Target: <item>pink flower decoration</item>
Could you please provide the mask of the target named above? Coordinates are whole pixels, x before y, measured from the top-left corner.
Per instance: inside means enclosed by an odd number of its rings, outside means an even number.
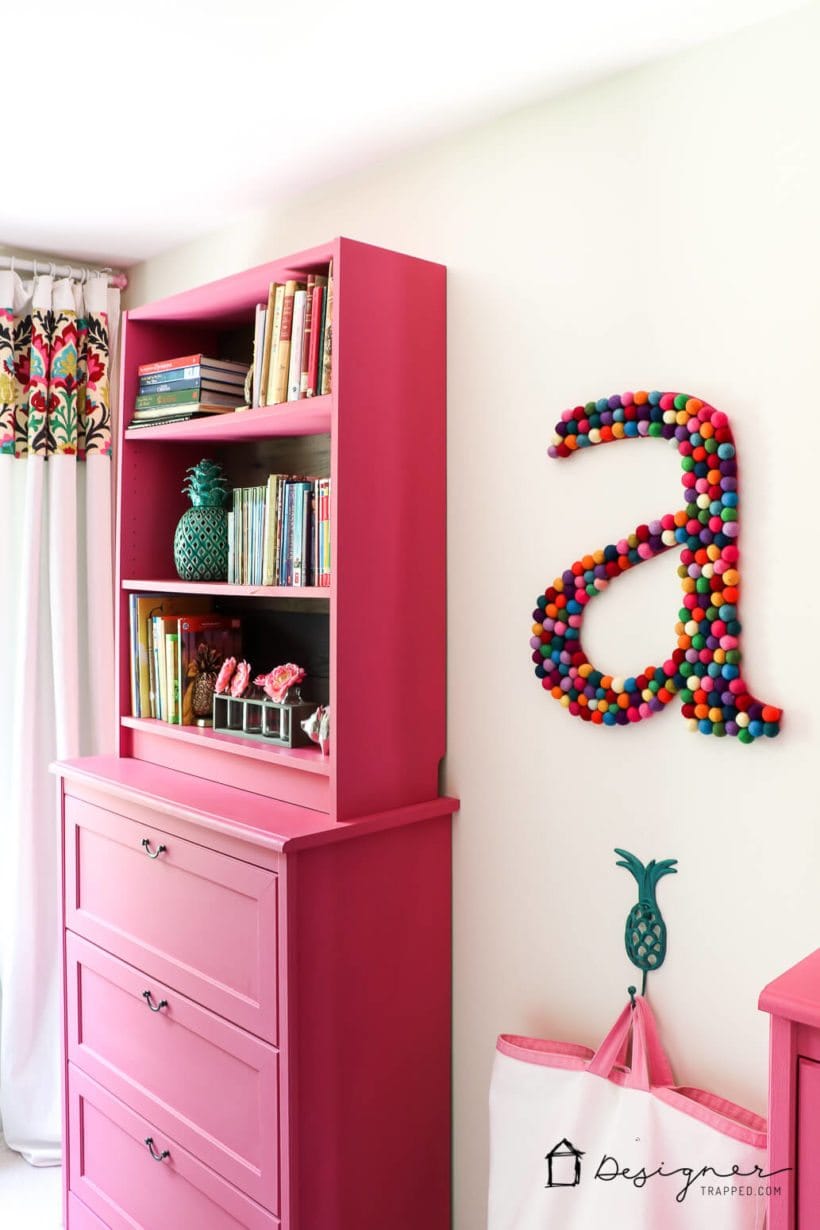
[[[277,703],[283,703],[290,688],[302,682],[305,677],[304,669],[294,664],[290,663],[275,668],[265,676],[259,676],[255,682],[262,687],[271,700]]]
[[[248,686],[251,670],[250,664],[244,660],[237,665],[231,682],[230,689],[231,696],[235,698],[241,697],[245,692]]]
[[[227,691],[232,677],[236,669],[236,661],[235,657],[228,657],[223,662],[218,675],[215,686],[215,693],[222,694]]]

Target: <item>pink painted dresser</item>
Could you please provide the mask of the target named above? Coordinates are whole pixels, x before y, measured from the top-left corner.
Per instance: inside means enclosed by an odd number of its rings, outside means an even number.
[[[769,1181],[773,1189],[769,1202],[768,1230],[816,1230],[820,1225],[820,953],[820,948],[767,986],[760,996],[759,1007],[771,1015],[769,1115],[769,1171],[778,1172]]]
[[[451,822],[457,802],[438,794],[445,728],[445,456],[444,269],[437,265],[341,239],[125,314],[118,468],[118,754],[61,762],[57,767],[64,854],[64,1009],[65,1215],[69,1230],[443,1230],[450,1226]],[[133,593],[210,595],[224,612],[236,608],[271,654],[296,634],[327,667],[325,684],[333,721],[329,756],[312,747],[292,749],[134,715],[129,666],[129,597]],[[127,428],[140,364],[194,353],[221,354],[231,338],[250,336],[256,304],[265,302],[269,284],[326,267],[334,261],[333,393],[307,401],[139,430]],[[185,469],[204,455],[217,458],[237,485],[265,472],[316,473],[331,476],[331,587],[311,590],[181,582],[172,564],[173,529],[187,502],[179,493]]]

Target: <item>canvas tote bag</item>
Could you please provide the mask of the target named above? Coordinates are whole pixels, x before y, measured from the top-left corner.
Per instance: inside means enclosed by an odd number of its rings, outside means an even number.
[[[767,1177],[765,1119],[698,1088],[677,1087],[647,1000],[637,996],[634,1008],[628,1004],[596,1052],[582,1046],[506,1035],[498,1038],[490,1092],[490,1178],[488,1230],[761,1230],[765,1223],[767,1188],[778,1184],[777,1177]],[[631,1038],[631,1066],[625,1064]]]

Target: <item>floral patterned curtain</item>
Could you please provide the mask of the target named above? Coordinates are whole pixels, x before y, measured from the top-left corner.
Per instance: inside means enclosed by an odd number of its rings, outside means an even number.
[[[77,454],[81,459],[92,453],[111,454],[111,424],[109,370],[110,358],[108,313],[98,302],[105,287],[91,283],[88,306],[82,306],[82,287],[65,279],[54,286],[52,306],[29,302],[17,312],[14,303],[0,304],[0,454],[47,456],[56,453]],[[12,289],[14,283],[7,277],[7,286]]]
[[[25,282],[14,272],[0,271],[0,564],[0,648],[4,663],[4,703],[0,708],[0,781],[4,798],[0,814],[0,1111],[5,1142],[37,1165],[60,1162],[59,974],[60,855],[54,784],[47,768],[53,760],[115,751],[115,728],[113,709],[112,359],[119,317],[119,292],[109,289],[105,277],[94,277],[84,286],[72,280],[40,276]]]

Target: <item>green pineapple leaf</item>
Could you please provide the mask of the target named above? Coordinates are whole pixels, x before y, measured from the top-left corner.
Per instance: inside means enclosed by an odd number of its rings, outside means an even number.
[[[203,459],[185,472],[187,481],[182,490],[189,498],[193,507],[223,507],[227,496],[228,483],[219,464],[209,459]]]

